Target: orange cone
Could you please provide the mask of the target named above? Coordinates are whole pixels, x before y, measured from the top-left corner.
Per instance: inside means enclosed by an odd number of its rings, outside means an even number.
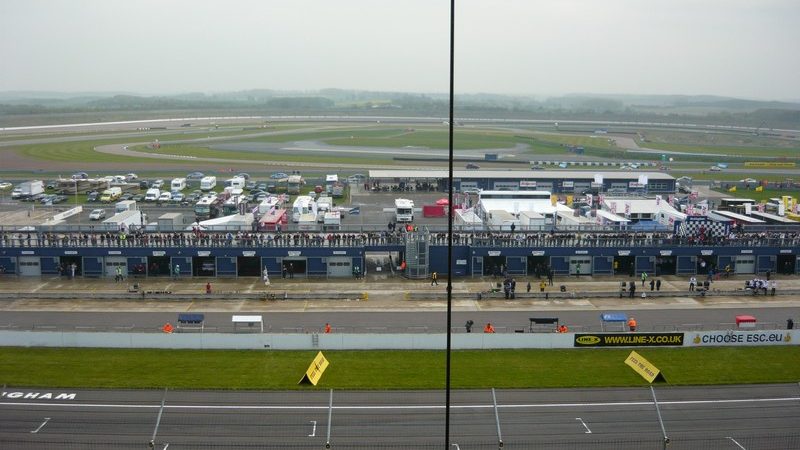
[[[162,331],[165,333],[173,333],[174,328],[173,327],[168,321],[162,328]]]

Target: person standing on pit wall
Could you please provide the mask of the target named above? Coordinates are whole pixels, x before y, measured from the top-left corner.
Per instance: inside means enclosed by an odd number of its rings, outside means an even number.
[[[528,281],[526,287],[526,292],[529,293],[530,293],[532,287],[530,281]],[[540,284],[541,286],[541,283]]]
[[[332,328],[330,324],[328,323],[326,323],[324,327],[324,332],[325,334],[329,334],[332,332]]]
[[[467,320],[465,324],[465,329],[467,333],[471,333],[472,327],[474,325],[474,321],[472,320]]]
[[[633,281],[629,283],[629,298],[633,299],[635,295],[636,288],[635,281]]]
[[[539,284],[540,292],[545,292],[546,284],[547,283],[543,280],[541,280]]]
[[[180,274],[180,266],[179,264],[175,264],[174,266],[173,275],[173,279],[178,279],[178,278]]]
[[[656,291],[660,291],[661,284],[661,280],[659,279],[657,279],[655,284],[656,286]]]
[[[768,282],[772,296],[776,296],[777,282],[776,280],[772,280]]]
[[[435,271],[434,270],[431,274],[431,286],[437,285],[438,287],[438,273]]]
[[[484,333],[495,333],[495,330],[491,323],[487,323],[485,327],[484,328]]]
[[[634,317],[630,317],[627,323],[628,327],[630,332],[635,332],[637,328],[637,322],[635,318]]]
[[[655,286],[655,280],[653,280],[651,279],[649,283],[651,293],[653,290],[654,292]]]
[[[690,292],[694,292],[695,291],[695,287],[697,283],[697,280],[695,276],[691,276],[689,280],[689,290]]]
[[[294,268],[293,263],[290,262],[288,266],[288,270],[289,278],[292,279],[294,278]]]
[[[643,289],[645,287],[645,283],[648,277],[647,271],[646,273],[644,270],[641,274],[641,285]]]
[[[206,294],[208,295],[212,293],[212,287],[210,282],[207,282],[206,287],[205,285]]]
[[[547,272],[548,285],[551,286],[555,285],[553,280],[554,278],[554,273],[552,268],[548,267]]]

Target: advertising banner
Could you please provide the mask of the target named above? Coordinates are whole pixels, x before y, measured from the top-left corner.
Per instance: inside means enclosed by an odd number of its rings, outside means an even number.
[[[800,344],[799,339],[793,339],[792,334],[795,330],[753,330],[749,331],[721,331],[693,332],[687,333],[686,346],[733,346],[796,345]]]
[[[683,346],[684,342],[684,333],[598,333],[594,334],[586,333],[575,333],[574,347],[645,347],[668,346]]]

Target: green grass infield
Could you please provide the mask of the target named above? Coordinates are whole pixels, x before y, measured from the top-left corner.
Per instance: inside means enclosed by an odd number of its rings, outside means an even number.
[[[43,348],[0,348],[0,382],[8,386],[96,388],[246,389],[269,390],[304,389],[439,389],[444,388],[445,351],[324,351],[330,365],[316,388],[297,385],[317,351],[261,351],[114,349]],[[452,386],[457,389],[500,388],[552,388],[642,386],[648,384],[623,362],[631,349],[566,349],[562,350],[480,350],[454,351],[452,355]],[[793,346],[782,347],[668,348],[639,348],[635,350],[662,371],[669,385],[698,385],[797,382],[800,378],[800,348]]]

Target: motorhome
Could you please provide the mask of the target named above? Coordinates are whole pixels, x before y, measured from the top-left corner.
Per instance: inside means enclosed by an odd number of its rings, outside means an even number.
[[[153,201],[153,202],[158,200],[161,194],[160,189],[156,188],[151,188],[147,190],[145,197],[145,201]]]
[[[399,198],[395,200],[395,217],[397,222],[413,222],[414,218],[413,210],[414,208],[414,204],[413,200]]]
[[[299,194],[301,188],[304,183],[303,178],[299,175],[289,175],[287,183],[287,192],[290,194]]]
[[[317,209],[317,205],[311,197],[307,196],[298,196],[294,202],[292,210],[292,221],[296,223],[299,222],[301,216],[305,214],[314,214],[314,219],[316,222]]]
[[[220,197],[213,195],[208,195],[199,199],[194,208],[197,220],[205,220],[219,217],[223,211],[224,197]]]
[[[203,191],[208,191],[212,190],[216,187],[217,181],[215,176],[206,176],[201,179],[200,184],[200,189]]]
[[[102,192],[100,200],[103,202],[110,202],[115,201],[122,196],[122,189],[119,187],[110,187]]]
[[[186,178],[175,178],[171,181],[170,190],[173,192],[178,192],[182,191],[186,188],[187,184],[186,183]]]

